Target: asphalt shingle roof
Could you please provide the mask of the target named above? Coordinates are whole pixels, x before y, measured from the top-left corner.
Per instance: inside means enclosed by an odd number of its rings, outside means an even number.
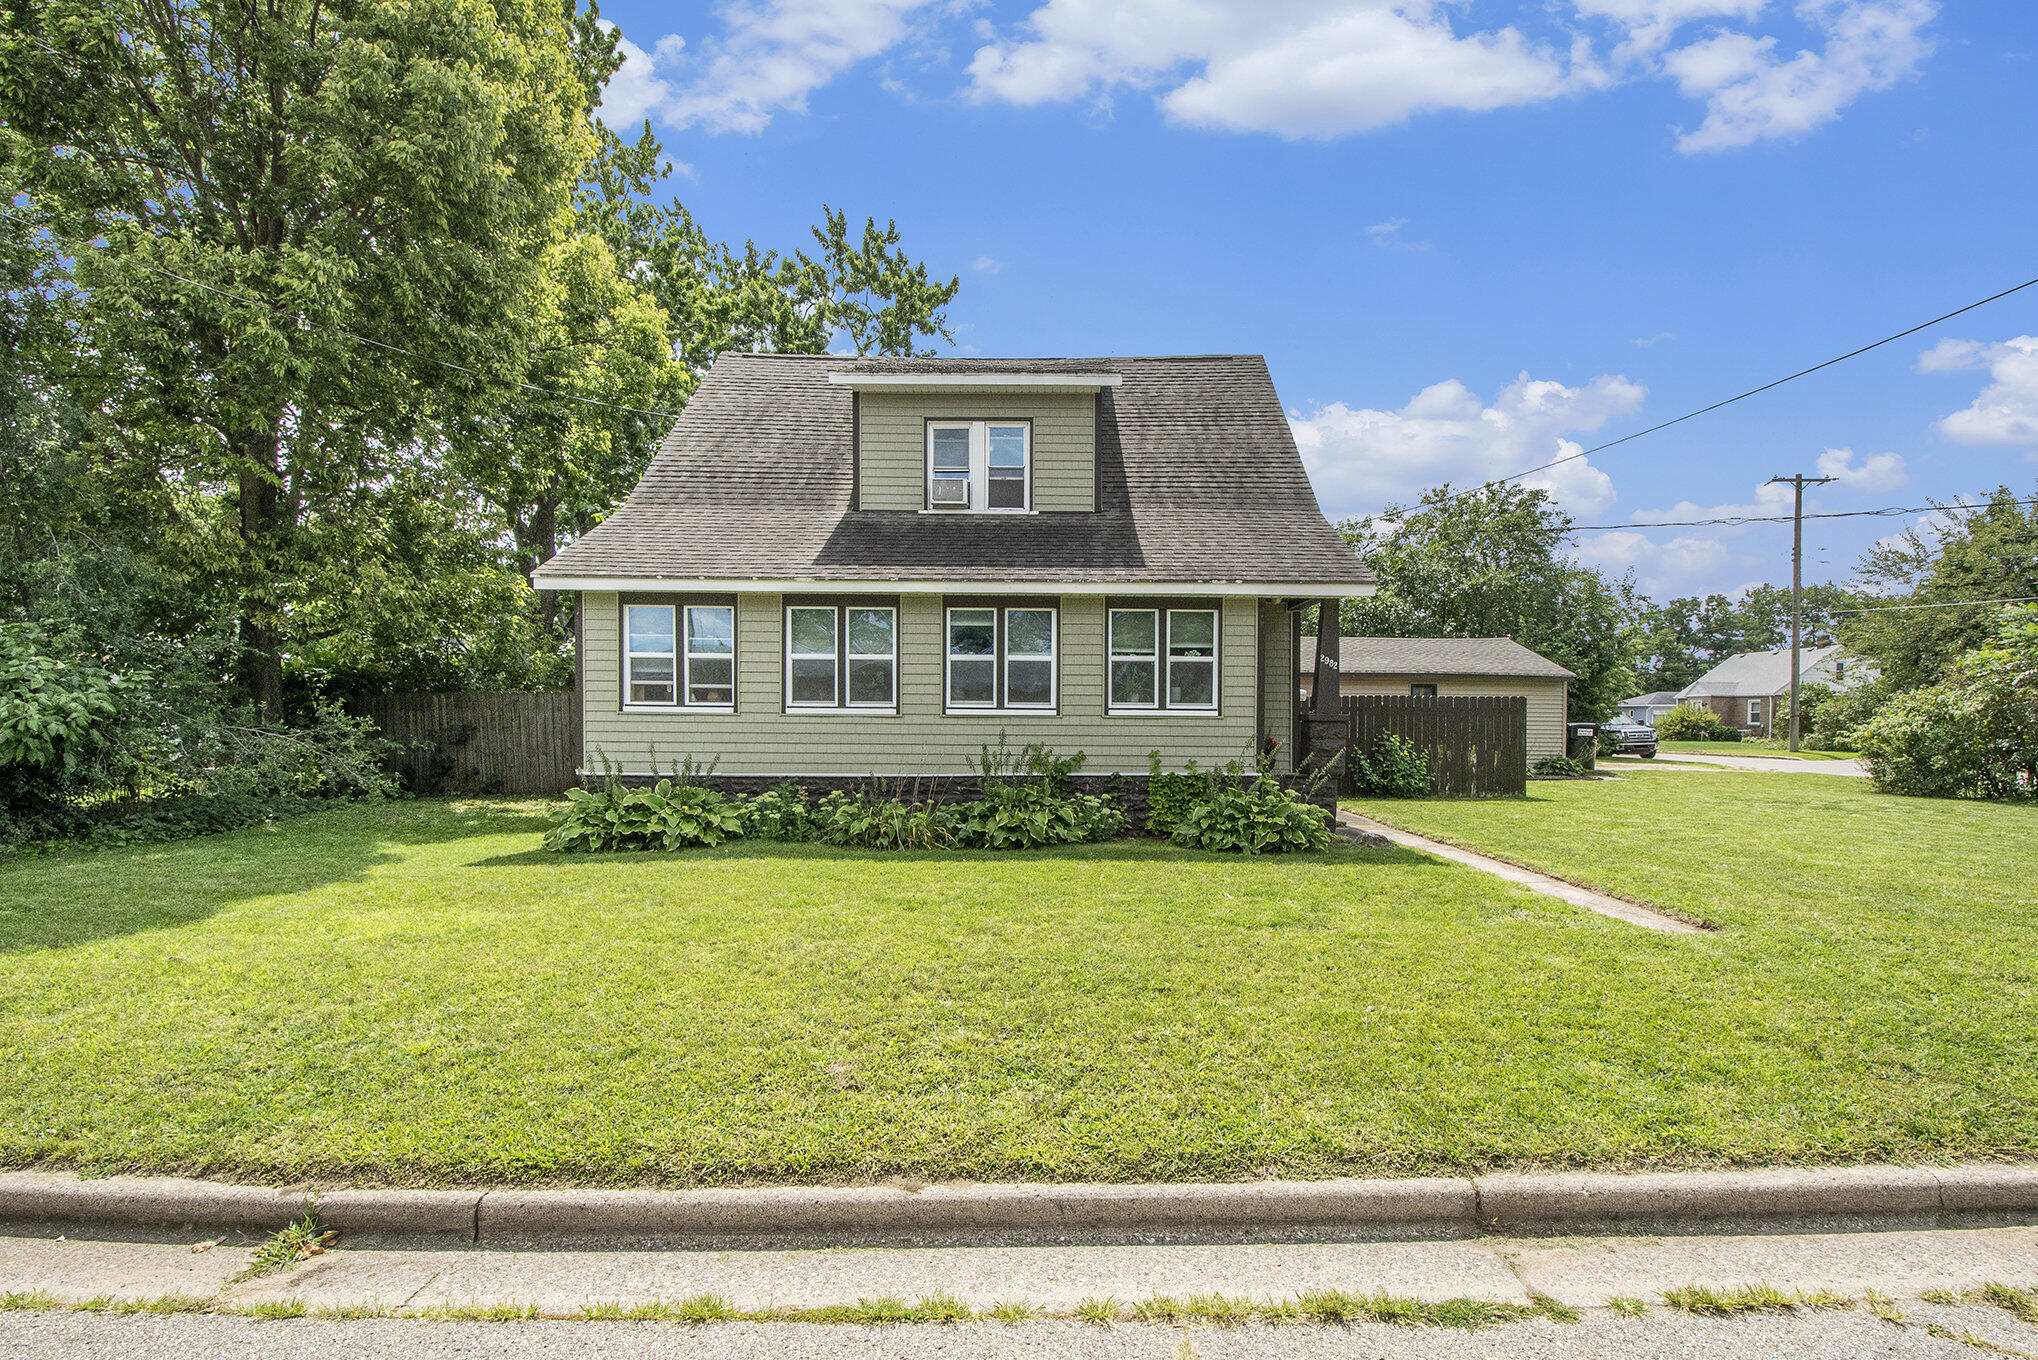
[[[1728,657],[1682,690],[1677,697],[1766,697],[1787,689],[1790,682],[1790,652],[1785,650],[1742,653]],[[1803,648],[1800,655],[1800,674],[1807,674],[1817,665],[1841,650],[1836,646]]]
[[[1256,582],[1308,589],[1373,580],[1318,508],[1264,360],[1258,357],[901,360],[729,353],[720,355],[629,498],[605,521],[539,568],[536,578],[752,579]],[[1122,383],[1097,394],[1098,511],[995,517],[852,510],[852,392],[826,376],[842,372],[1116,372]]]
[[[1490,677],[1569,679],[1574,673],[1509,638],[1414,638],[1341,636],[1340,641],[1340,673],[1347,674],[1423,675],[1427,674]],[[1313,675],[1316,656],[1316,638],[1303,637],[1299,673]]]

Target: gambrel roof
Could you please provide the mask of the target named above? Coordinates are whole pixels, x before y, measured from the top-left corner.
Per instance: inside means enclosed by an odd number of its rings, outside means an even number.
[[[883,359],[726,353],[718,358],[624,505],[534,573],[540,588],[613,588],[637,581],[1134,583],[1260,584],[1270,593],[1332,594],[1366,589],[1374,579],[1320,512],[1264,360],[1257,356],[1043,359]],[[830,374],[1015,374],[1118,379],[1096,392],[1096,510],[1004,516],[853,509],[855,392]]]

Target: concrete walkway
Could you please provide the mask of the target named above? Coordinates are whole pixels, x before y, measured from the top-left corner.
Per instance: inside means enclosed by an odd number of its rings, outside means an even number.
[[[1988,1305],[1903,1304],[1898,1314],[1884,1306],[1719,1318],[1662,1313],[1642,1318],[1590,1313],[1575,1325],[1532,1320],[1474,1331],[1365,1323],[1340,1326],[1249,1326],[1097,1325],[1072,1321],[905,1326],[828,1326],[740,1323],[693,1327],[657,1322],[324,1320],[276,1321],[214,1316],[126,1317],[92,1313],[0,1313],[0,1352],[19,1360],[249,1360],[731,1360],[1745,1360],[1991,1360],[2038,1355],[2038,1329]]]
[[[1398,845],[1459,863],[1591,911],[1649,929],[1673,933],[1700,933],[1703,928],[1676,917],[1478,853],[1400,830],[1348,810],[1340,810],[1338,817],[1341,824],[1385,837]]]
[[[1867,778],[1869,773],[1864,762],[1857,759],[1835,760],[1803,760],[1784,757],[1744,756],[1679,753],[1666,753],[1658,758],[1663,764],[1634,757],[1601,757],[1601,768],[1674,768],[1695,764],[1715,768],[1772,773],[1801,774],[1819,774]]]
[[[1771,1354],[1818,1357],[1962,1355],[1925,1344],[1943,1334],[1978,1336],[2017,1355],[2038,1355],[2038,1329],[1973,1300],[1983,1285],[2038,1289],[2038,1227],[1801,1235],[1507,1239],[1383,1244],[881,1249],[731,1252],[621,1252],[334,1249],[272,1276],[233,1284],[250,1257],[247,1247],[0,1237],[0,1294],[45,1296],[27,1311],[0,1312],[0,1351],[26,1356],[117,1355],[626,1356],[1308,1356],[1612,1357]],[[1321,1289],[1438,1303],[1460,1299],[1528,1306],[1543,1298],[1585,1312],[1584,1322],[1514,1321],[1472,1335],[1442,1328],[1257,1322],[1231,1327],[1138,1322],[1133,1304],[1215,1296],[1271,1303]],[[696,1326],[600,1320],[601,1313],[714,1295],[735,1309],[820,1308],[945,1296],[979,1311],[1010,1302],[1064,1315],[1082,1304],[1113,1299],[1119,1322],[1102,1326],[1055,1320],[888,1326],[730,1321]],[[1793,1317],[1689,1318],[1664,1297],[1695,1286],[1726,1292],[1760,1284],[1820,1304]],[[139,1302],[169,1296],[212,1303],[210,1315],[124,1317],[62,1311],[87,1299]],[[430,1310],[531,1309],[560,1321],[432,1321]],[[378,1319],[319,1317],[319,1309],[401,1313]],[[261,1321],[260,1314],[310,1314],[303,1322]],[[1598,1312],[1617,1299],[1633,1317]]]

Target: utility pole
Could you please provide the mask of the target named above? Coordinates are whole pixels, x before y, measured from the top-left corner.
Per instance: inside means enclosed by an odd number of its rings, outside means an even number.
[[[1805,486],[1828,483],[1836,479],[1829,477],[1812,477],[1797,475],[1772,477],[1769,482],[1792,485],[1794,493],[1793,536],[1793,563],[1791,609],[1790,708],[1787,748],[1793,753],[1799,751],[1801,730],[1800,683],[1803,494]],[[1770,725],[1773,732],[1773,715]]]

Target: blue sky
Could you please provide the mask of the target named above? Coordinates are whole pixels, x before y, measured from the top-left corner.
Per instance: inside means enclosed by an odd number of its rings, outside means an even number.
[[[1265,353],[1327,513],[1362,514],[1433,485],[1508,474],[1718,400],[2038,275],[2038,4],[2017,0],[811,0],[671,6],[633,0],[604,7],[630,44],[603,113],[625,129],[648,117],[682,170],[670,183],[712,234],[797,247],[823,204],[900,223],[908,250],[963,282],[951,315],[958,353],[991,355],[1247,352]],[[1808,498],[1818,510],[1924,505],[2008,484],[2038,493],[2038,287],[1813,377],[1545,475],[1583,525],[1579,554],[1663,596],[1788,581],[1789,526],[1649,528],[1650,521],[1777,511],[1772,474],[1825,471],[1842,479]],[[1808,579],[1846,579],[1862,551],[1909,520],[1853,519],[1808,524]]]

